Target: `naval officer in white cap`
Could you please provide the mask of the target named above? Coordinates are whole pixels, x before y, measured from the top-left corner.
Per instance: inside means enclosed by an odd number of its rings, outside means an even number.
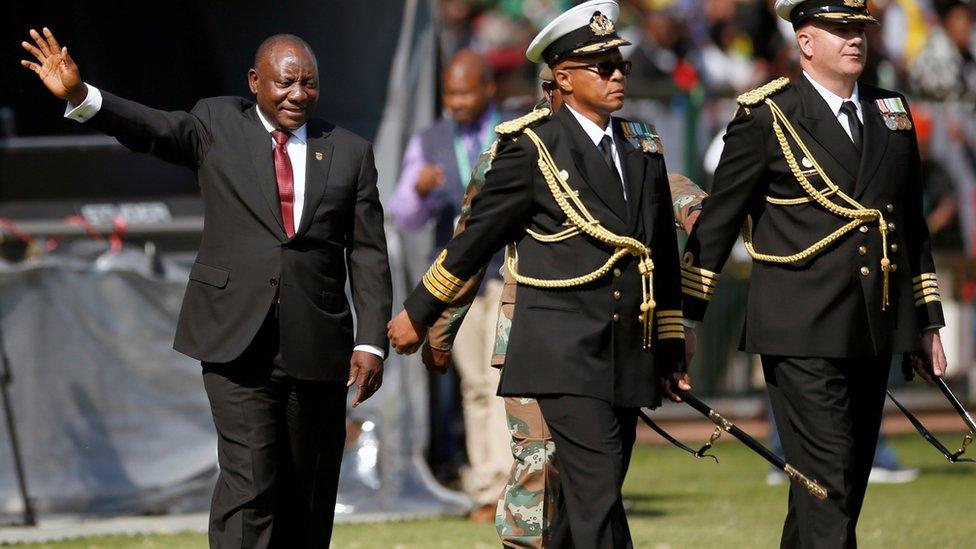
[[[901,94],[858,82],[867,60],[865,26],[878,24],[863,0],[777,0],[775,11],[794,26],[803,72],[793,83],[783,77],[739,97],[739,109],[727,129],[724,151],[714,177],[713,188],[686,247],[682,267],[685,314],[692,320],[701,320],[724,263],[742,228],[753,262],[742,349],[761,355],[765,379],[787,462],[820,483],[829,494],[823,502],[794,484],[780,544],[785,548],[856,548],[856,527],[863,502],[879,432],[892,356],[910,352],[921,358],[918,369],[925,375],[941,376],[947,367],[938,332],[944,320],[927,227],[922,214],[922,191],[917,142],[906,101]]]
[[[543,109],[497,127],[499,138],[481,193],[473,200],[466,229],[452,239],[404,304],[409,322],[391,322],[390,339],[399,352],[412,352],[413,346],[399,342],[416,341],[460,292],[463,282],[476,274],[498,248],[510,243],[506,266],[519,285],[499,389],[501,397],[536,397],[558,452],[564,497],[548,547],[617,548],[633,546],[620,494],[634,442],[638,408],[658,406],[674,383],[690,390],[685,363],[677,250],[668,180],[660,138],[652,126],[610,116],[623,106],[626,77],[631,68],[617,48],[628,43],[617,35],[614,25],[620,7],[613,1],[588,1],[559,16],[538,34],[527,51],[528,59],[549,65],[565,106],[555,114]]]

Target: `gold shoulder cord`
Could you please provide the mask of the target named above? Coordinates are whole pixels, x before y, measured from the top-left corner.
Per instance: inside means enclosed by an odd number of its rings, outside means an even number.
[[[638,268],[642,278],[642,297],[640,321],[643,325],[643,349],[651,348],[653,313],[656,306],[653,296],[653,265],[650,248],[634,238],[617,235],[604,228],[599,221],[591,215],[576,193],[569,185],[567,179],[560,176],[558,168],[548,149],[535,132],[527,128],[523,132],[531,140],[538,150],[538,166],[557,204],[567,217],[570,228],[554,235],[543,235],[527,229],[527,233],[540,242],[559,242],[582,233],[616,249],[602,266],[590,273],[569,279],[546,280],[519,274],[517,253],[513,244],[509,245],[506,266],[519,284],[547,289],[573,287],[588,284],[606,275],[619,260],[628,254],[639,258]]]
[[[801,262],[819,253],[847,233],[866,223],[877,221],[882,240],[882,254],[881,267],[883,278],[882,310],[886,310],[889,304],[889,275],[891,264],[887,254],[887,226],[880,210],[866,208],[842,191],[837,185],[833,183],[803,142],[793,126],[775,102],[767,96],[764,101],[770,108],[773,119],[772,126],[788,166],[797,181],[810,198],[790,199],[792,200],[767,198],[770,203],[778,205],[792,205],[814,201],[828,211],[840,217],[852,220],[806,249],[794,254],[786,256],[764,254],[756,251],[752,242],[752,219],[748,216],[742,230],[742,236],[747,251],[754,260],[779,264],[785,264]],[[803,153],[813,164],[814,168],[826,184],[827,189],[823,191],[816,189],[809,181],[799,166],[783,131],[784,126]],[[848,204],[850,208],[836,204],[827,198],[835,194]]]

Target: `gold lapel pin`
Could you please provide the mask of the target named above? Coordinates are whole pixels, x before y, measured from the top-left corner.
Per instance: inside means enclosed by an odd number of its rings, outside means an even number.
[[[315,152],[314,155],[315,155],[315,159],[321,161],[323,158],[323,154],[320,152]]]

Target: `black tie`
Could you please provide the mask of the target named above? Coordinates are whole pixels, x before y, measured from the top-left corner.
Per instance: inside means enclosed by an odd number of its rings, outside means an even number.
[[[613,145],[611,137],[607,135],[604,135],[599,144],[599,148],[606,162],[619,182],[620,181],[620,177],[613,159],[612,149]]]
[[[857,115],[857,109],[853,102],[849,101],[844,101],[841,107],[841,111],[846,115],[852,139],[855,146],[859,153],[862,149],[863,133],[863,126]]]

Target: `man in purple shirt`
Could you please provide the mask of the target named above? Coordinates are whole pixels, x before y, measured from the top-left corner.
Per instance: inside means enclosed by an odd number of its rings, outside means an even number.
[[[418,230],[433,222],[435,251],[440,250],[452,236],[470,174],[480,155],[495,139],[494,127],[511,116],[502,116],[493,101],[495,86],[489,66],[481,56],[469,49],[455,54],[446,70],[443,82],[443,101],[448,114],[412,137],[405,152],[400,179],[389,203],[389,209],[399,230]],[[470,469],[461,477],[465,488],[476,504],[471,520],[488,521],[493,520],[498,496],[507,480],[511,459],[504,401],[495,395],[500,373],[489,365],[493,350],[496,312],[503,284],[500,275],[501,253],[488,267],[481,293],[470,306],[466,321],[457,336],[453,352],[460,380],[466,443]]]

